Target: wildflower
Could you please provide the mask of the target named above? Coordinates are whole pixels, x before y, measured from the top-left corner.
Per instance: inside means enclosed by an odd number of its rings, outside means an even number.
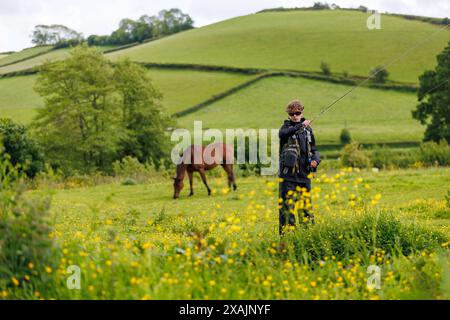
[[[19,286],[20,283],[19,282],[17,279],[18,278],[12,277],[11,279],[12,283],[16,286]]]

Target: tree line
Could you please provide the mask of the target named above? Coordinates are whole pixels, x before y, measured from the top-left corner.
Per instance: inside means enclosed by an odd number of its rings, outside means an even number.
[[[99,46],[112,45],[124,45],[132,43],[139,42],[172,34],[193,28],[194,20],[187,14],[183,13],[180,9],[173,8],[169,10],[161,10],[158,14],[153,16],[145,15],[136,20],[130,19],[122,19],[117,30],[113,31],[110,35],[91,35],[86,38],[80,33],[63,25],[37,25],[34,30],[31,36],[33,45],[52,45],[58,48],[74,46],[86,41],[91,46],[95,45]]]

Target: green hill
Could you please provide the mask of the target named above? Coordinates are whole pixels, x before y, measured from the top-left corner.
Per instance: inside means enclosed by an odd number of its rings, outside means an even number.
[[[299,11],[259,13],[235,18],[178,34],[153,42],[109,54],[110,57],[130,57],[133,61],[167,63],[187,63],[273,69],[288,69],[306,71],[319,71],[321,60],[329,63],[332,72],[339,73],[346,71],[353,75],[367,76],[371,68],[391,60],[418,41],[425,39],[441,27],[426,23],[382,14],[381,22],[382,30],[368,30],[366,24],[368,14],[355,11],[329,10],[319,11]],[[450,39],[450,30],[435,35],[425,46],[418,48],[405,58],[389,68],[392,80],[415,83],[420,73],[435,66],[435,57],[446,45]]]
[[[41,65],[47,61],[61,60],[67,58],[69,54],[70,48],[67,48],[52,50],[52,47],[37,47],[32,49],[44,48],[48,49],[46,51],[42,51],[43,53],[36,56],[33,55],[37,54],[42,52],[35,52],[30,58],[30,56],[22,58],[17,63],[5,65],[2,63],[3,59],[0,61],[0,74],[4,74],[29,69]],[[103,51],[113,48],[112,46],[104,46],[100,47],[96,47],[100,50]],[[7,59],[11,58],[16,54],[14,54],[4,59]],[[19,60],[17,56],[15,56],[15,61]],[[31,48],[27,50],[32,50]],[[4,65],[3,67],[1,65]]]
[[[183,110],[210,98],[214,95],[251,79],[253,76],[220,72],[190,71],[192,70],[168,70],[152,69],[148,73],[152,79],[154,84],[163,94],[163,105],[169,114]],[[29,123],[36,114],[36,109],[43,106],[43,102],[39,95],[32,89],[36,80],[36,75],[30,76],[22,76],[0,79],[0,117],[8,117],[23,123]]]
[[[113,60],[125,57],[140,62],[170,64],[165,67],[149,69],[149,75],[164,95],[163,105],[169,114],[185,111],[248,81],[260,75],[247,75],[236,72],[224,72],[181,69],[173,63],[223,66],[245,68],[279,69],[317,72],[321,61],[329,62],[333,74],[346,71],[352,75],[365,76],[371,67],[393,59],[419,41],[423,41],[441,27],[427,23],[386,15],[382,15],[382,30],[367,30],[366,25],[367,13],[339,10],[335,11],[306,11],[266,12],[235,18],[197,29],[184,32],[158,40],[107,54]],[[193,120],[203,120],[205,128],[278,128],[285,115],[282,109],[290,99],[299,98],[306,104],[309,118],[348,90],[350,86],[320,81],[278,76],[264,79],[245,88],[178,118],[179,127],[192,128]],[[422,138],[424,127],[410,116],[417,103],[415,94],[388,90],[361,88],[341,102],[331,111],[314,123],[319,141],[323,143],[336,143],[342,128],[347,125],[354,138],[363,142],[395,142],[418,141]],[[43,102],[32,89],[36,76],[0,78],[0,117],[10,117],[17,121],[29,123]],[[423,71],[434,68],[436,57],[450,39],[450,31],[443,30],[429,41],[427,45],[419,47],[408,56],[389,68],[391,79],[401,82],[417,83],[417,78]],[[59,49],[8,66],[0,67],[0,74],[26,69],[40,64],[49,59],[61,59],[67,56],[69,49]]]
[[[34,47],[25,49],[19,52],[12,53],[5,56],[0,55],[0,66],[2,66],[20,61],[24,59],[28,59],[34,56],[48,52],[52,50],[54,48],[51,46],[37,46],[39,47]]]
[[[203,120],[203,128],[270,128],[279,129],[286,116],[284,109],[288,102],[295,98],[299,98],[306,106],[305,115],[309,119],[316,115],[326,106],[347,91],[351,87],[344,85],[331,84],[326,82],[299,78],[276,77],[264,79],[248,88],[208,106],[198,111],[178,119],[180,127],[192,129],[194,120]],[[423,127],[411,117],[411,111],[416,107],[416,94],[366,88],[360,88],[339,103],[312,124],[319,143],[339,143],[339,133],[346,125],[355,139],[364,142],[420,141],[423,134]]]

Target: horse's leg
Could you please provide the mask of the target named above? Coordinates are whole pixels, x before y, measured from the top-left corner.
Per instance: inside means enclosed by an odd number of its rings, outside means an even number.
[[[206,179],[206,177],[204,169],[199,169],[199,173],[203,182],[207,189],[209,197],[211,194],[211,190],[208,185]]]
[[[193,186],[193,171],[188,171],[188,174],[190,186],[190,192],[189,196],[193,196],[194,195]]]
[[[237,187],[236,182],[235,184],[235,179],[232,165],[228,165],[226,163],[223,167],[227,174],[228,178],[228,185],[231,190],[231,186],[233,186],[233,190],[236,191]]]

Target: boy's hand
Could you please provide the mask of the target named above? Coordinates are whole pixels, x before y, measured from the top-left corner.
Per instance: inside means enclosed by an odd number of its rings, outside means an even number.
[[[319,165],[318,164],[316,160],[312,160],[314,161],[311,161],[311,167],[315,168]]]
[[[311,122],[310,120],[306,120],[302,123],[305,128],[309,126]]]

